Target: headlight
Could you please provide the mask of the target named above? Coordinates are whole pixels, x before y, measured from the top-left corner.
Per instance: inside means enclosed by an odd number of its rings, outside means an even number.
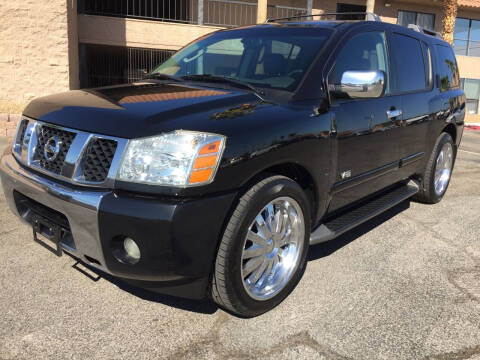
[[[221,135],[180,130],[161,135],[147,138],[130,140],[126,150],[117,176],[117,180],[158,185],[166,185],[183,187],[200,185],[212,182],[221,159],[225,144],[225,137]]]

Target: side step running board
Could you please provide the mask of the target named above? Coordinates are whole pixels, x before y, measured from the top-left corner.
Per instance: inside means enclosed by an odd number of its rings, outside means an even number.
[[[365,222],[400,203],[414,195],[419,191],[419,187],[413,180],[407,184],[399,187],[389,192],[379,196],[347,212],[327,221],[316,228],[312,233],[310,239],[310,245],[316,244],[330,240],[355,227]]]

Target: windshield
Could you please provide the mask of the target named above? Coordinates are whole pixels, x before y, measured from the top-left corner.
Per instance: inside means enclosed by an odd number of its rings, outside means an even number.
[[[327,29],[313,28],[258,28],[251,28],[217,32],[203,37],[182,49],[161,65],[153,70],[151,74],[163,74],[178,77],[189,75],[211,75],[227,77],[246,82],[256,87],[281,89],[290,91],[294,90],[317,54],[325,44],[331,32]]]

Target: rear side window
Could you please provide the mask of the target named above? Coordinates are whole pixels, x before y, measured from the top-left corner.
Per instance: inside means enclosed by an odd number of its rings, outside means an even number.
[[[424,61],[424,59],[421,42],[414,38],[396,33],[393,33],[393,44],[395,51],[395,61],[397,68],[396,76],[397,80],[397,90],[398,92],[425,90],[428,86],[428,75],[427,68],[429,64]]]
[[[447,46],[440,45],[436,45],[438,57],[437,62],[438,60],[439,68],[438,70],[439,74],[439,84],[436,85],[440,87],[440,91],[445,91],[454,88],[458,88],[460,83],[459,76],[458,67],[455,56],[451,47]]]

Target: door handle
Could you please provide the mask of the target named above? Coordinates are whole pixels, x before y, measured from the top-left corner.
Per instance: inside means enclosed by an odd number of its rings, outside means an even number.
[[[391,119],[398,117],[402,115],[402,110],[397,109],[393,109],[391,110],[387,110],[386,113],[388,118]]]

